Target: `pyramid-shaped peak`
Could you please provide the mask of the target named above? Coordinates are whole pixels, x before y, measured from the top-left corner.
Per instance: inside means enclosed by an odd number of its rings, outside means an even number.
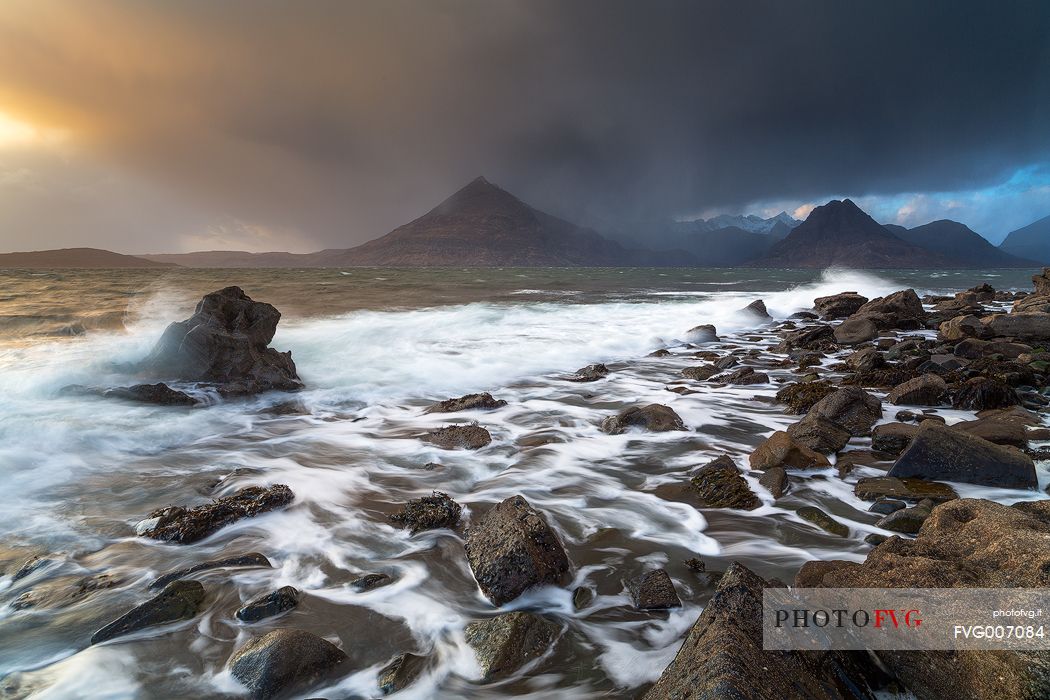
[[[473,210],[484,210],[493,211],[511,207],[518,209],[526,210],[530,208],[511,194],[488,180],[483,176],[479,176],[457,191],[436,207],[431,213],[448,215],[454,213],[461,213]]]

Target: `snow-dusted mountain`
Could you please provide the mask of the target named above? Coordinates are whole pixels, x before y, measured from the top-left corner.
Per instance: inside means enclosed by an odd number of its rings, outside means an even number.
[[[706,219],[698,219],[680,222],[682,228],[686,228],[695,231],[712,231],[732,227],[753,233],[768,234],[779,223],[783,223],[789,230],[802,223],[785,212],[781,212],[773,217],[765,218],[752,214],[744,215],[721,215]]]

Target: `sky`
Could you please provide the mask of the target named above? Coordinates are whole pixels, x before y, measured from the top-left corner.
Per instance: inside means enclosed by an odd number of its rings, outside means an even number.
[[[89,246],[134,253],[222,249],[307,251],[358,245],[418,216],[480,174],[539,208],[594,227],[631,231],[635,223],[725,213],[804,213],[830,198],[851,197],[880,221],[914,225],[943,217],[962,221],[992,240],[1050,213],[1050,6],[1041,0],[996,2],[884,0],[877,2],[814,1],[428,0],[179,0],[4,0],[0,5],[0,251]]]

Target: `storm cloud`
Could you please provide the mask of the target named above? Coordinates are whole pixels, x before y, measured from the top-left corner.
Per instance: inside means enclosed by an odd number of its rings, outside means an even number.
[[[376,237],[424,212],[479,173],[542,208],[600,228],[630,229],[634,222],[744,209],[761,202],[806,202],[830,193],[875,199],[991,188],[1050,162],[1050,5],[1043,2],[674,2],[439,0],[178,2],[9,0],[0,6],[0,115],[39,134],[5,140],[0,122],[0,249],[21,249],[80,244],[137,252],[237,247],[258,250],[345,247]]]

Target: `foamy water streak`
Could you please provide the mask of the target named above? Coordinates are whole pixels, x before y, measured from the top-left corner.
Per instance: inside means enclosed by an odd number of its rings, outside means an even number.
[[[760,296],[776,318],[811,306],[813,298],[850,289],[874,297],[900,288],[900,282],[856,272],[827,272],[820,280],[775,289],[755,271],[762,291],[665,289],[655,274],[649,290],[558,295],[523,281],[503,299],[396,310],[367,309],[323,316],[285,315],[273,345],[292,351],[308,390],[298,396],[309,414],[275,416],[266,409],[288,396],[266,396],[199,409],[170,409],[59,395],[71,383],[107,385],[123,382],[112,366],[143,356],[169,320],[187,316],[187,292],[170,282],[128,307],[128,332],[91,332],[77,339],[0,348],[0,487],[13,496],[0,501],[0,527],[19,554],[40,551],[54,556],[52,567],[19,582],[0,579],[0,595],[8,603],[51,573],[71,576],[108,571],[120,584],[66,608],[0,611],[0,674],[10,673],[20,693],[51,697],[172,696],[237,691],[222,665],[237,645],[272,626],[300,626],[341,643],[360,669],[338,683],[338,693],[370,695],[379,668],[399,651],[426,653],[434,664],[404,697],[455,696],[589,697],[628,690],[654,679],[669,661],[711,590],[708,580],[689,575],[680,562],[699,554],[716,570],[735,558],[786,580],[808,558],[862,558],[861,538],[874,529],[848,484],[826,469],[825,479],[801,481],[790,495],[775,503],[747,476],[765,504],[752,512],[701,511],[666,495],[695,467],[726,451],[742,465],[755,443],[793,420],[765,401],[776,388],[691,386],[700,393],[679,396],[665,390],[694,359],[643,357],[655,348],[678,344],[689,327],[712,322],[727,339],[769,351],[776,340],[738,310]],[[385,517],[401,503],[436,488],[465,505],[465,523],[497,501],[520,492],[556,526],[575,564],[574,584],[596,588],[597,598],[583,611],[573,611],[569,589],[539,588],[509,607],[542,611],[564,626],[556,667],[577,669],[572,676],[554,672],[483,687],[462,630],[469,621],[494,613],[470,577],[459,536],[446,530],[411,536],[390,526]],[[266,553],[275,568],[202,575],[210,596],[208,612],[196,621],[125,642],[85,650],[85,639],[101,624],[144,598],[144,583],[164,570],[252,549]],[[171,503],[193,503],[252,484],[288,483],[298,497],[293,508],[230,526],[196,546],[176,547],[134,538],[131,527],[151,509]],[[670,404],[693,431],[689,433],[603,435],[596,424],[625,405],[655,402]],[[621,579],[666,564],[686,606],[665,616],[634,612]],[[280,620],[248,627],[230,617],[240,602],[281,585],[296,585],[307,594],[300,608]],[[493,433],[493,444],[477,452],[444,451],[417,440],[424,430],[476,419]],[[509,404],[495,412],[423,416],[428,402],[473,391],[490,391]],[[793,514],[799,504],[818,504],[852,527],[848,542],[819,532]],[[591,362],[607,362],[614,371],[606,381],[583,385],[564,382],[561,376]],[[395,583],[366,594],[351,589],[350,580],[376,570],[393,576]],[[1029,492],[998,492],[1004,500],[1033,497]],[[565,290],[582,288],[573,276]]]

